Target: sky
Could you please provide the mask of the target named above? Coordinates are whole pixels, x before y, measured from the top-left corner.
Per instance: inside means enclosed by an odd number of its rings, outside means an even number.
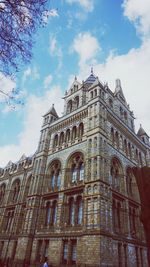
[[[123,91],[130,108],[134,112],[136,133],[141,123],[148,135],[150,135],[149,110],[150,102],[150,11],[150,0],[51,0],[49,7],[52,12],[48,19],[45,27],[40,28],[34,36],[33,56],[31,62],[26,65],[21,65],[20,70],[17,74],[14,81],[8,79],[1,79],[0,73],[0,87],[7,91],[13,88],[19,88],[20,92],[20,96],[24,99],[24,105],[15,109],[17,110],[10,110],[7,105],[0,104],[0,128],[1,132],[0,145],[0,167],[5,167],[9,161],[15,162],[20,159],[23,154],[27,156],[34,154],[37,148],[39,139],[43,116],[49,109],[54,102],[58,115],[62,116],[63,112],[63,97],[66,90],[68,90],[76,75],[79,81],[85,80],[90,74],[91,67],[93,67],[94,73],[103,83],[107,82],[113,93],[115,89],[115,81],[118,77],[121,81]]]

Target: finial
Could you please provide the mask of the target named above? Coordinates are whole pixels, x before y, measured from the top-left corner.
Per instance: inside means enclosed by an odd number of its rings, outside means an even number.
[[[54,104],[52,104],[53,109],[54,108]]]
[[[93,74],[93,67],[91,67],[91,74]]]
[[[142,128],[142,124],[140,124],[140,128]]]
[[[74,79],[76,82],[77,78],[77,77],[76,74]]]
[[[120,79],[116,79],[116,87],[121,87],[121,83]]]

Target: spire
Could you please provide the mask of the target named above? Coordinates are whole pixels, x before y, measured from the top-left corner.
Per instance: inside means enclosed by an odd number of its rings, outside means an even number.
[[[77,77],[76,74],[74,80],[77,81]]]
[[[55,109],[54,104],[52,104],[52,106],[49,110],[44,116],[48,115],[49,114],[53,115],[54,117],[59,118],[59,117]]]
[[[116,79],[115,83],[116,83],[115,91],[115,95],[119,95],[120,98],[125,102],[126,102],[123,92],[121,84],[121,80],[120,79]]]
[[[147,134],[143,128],[141,123],[140,126],[140,127],[137,133],[138,136],[147,135]]]
[[[85,80],[85,84],[89,84],[90,85],[94,83],[96,79],[96,77],[93,72],[93,67],[91,67],[91,73],[89,77]]]

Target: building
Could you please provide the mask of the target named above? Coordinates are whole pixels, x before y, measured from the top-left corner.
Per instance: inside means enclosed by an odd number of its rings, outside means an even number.
[[[134,125],[134,116],[127,103],[123,93],[120,80],[116,79],[116,87],[114,93],[94,75],[92,69],[90,76],[81,83],[75,78],[69,90],[64,95],[64,115],[59,117],[53,105],[43,117],[43,122],[37,152],[31,157],[22,156],[16,164],[11,162],[2,170],[1,168],[0,183],[0,257],[2,261],[10,260],[12,265],[22,266],[26,261],[28,266],[38,266],[47,255],[50,264],[56,267],[60,266],[113,267],[121,266],[126,267],[147,267],[147,251],[143,227],[140,221],[140,201],[138,189],[135,178],[133,174],[132,167],[150,166],[150,151],[149,138],[141,126],[136,135]]]

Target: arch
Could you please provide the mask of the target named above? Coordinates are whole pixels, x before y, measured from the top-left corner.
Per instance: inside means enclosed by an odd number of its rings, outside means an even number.
[[[136,179],[134,175],[131,167],[129,165],[126,169],[126,181],[127,193],[130,198],[134,199],[134,200],[139,202],[140,200],[140,198],[138,188],[136,181]]]
[[[56,134],[54,138],[53,144],[53,148],[56,148],[58,144],[58,134]]]
[[[67,129],[65,137],[65,141],[66,143],[70,141],[70,129]]]
[[[68,115],[71,111],[72,113],[72,106],[73,108],[72,101],[73,100],[69,100],[67,104],[67,113]]]
[[[79,181],[83,181],[84,179],[84,173],[85,169],[84,162],[84,158],[83,153],[79,152],[75,152],[77,153],[72,154],[69,158],[67,162],[67,170],[69,170],[66,175],[67,179],[72,183],[78,182]]]
[[[11,187],[11,194],[10,192],[11,196],[10,199],[12,200],[10,201],[17,202],[19,196],[20,188],[20,179],[17,178],[13,183]]]
[[[79,96],[76,96],[74,100],[74,109],[77,109],[79,106]]]
[[[74,141],[76,139],[77,135],[77,127],[75,126],[73,126],[72,131],[72,141]]]
[[[121,189],[120,186],[122,182],[123,176],[123,169],[120,161],[115,157],[113,157],[111,161],[111,165],[110,172],[113,185],[116,190],[120,190]]]
[[[49,189],[53,191],[54,190],[58,190],[60,188],[61,182],[61,162],[57,159],[56,159],[52,161],[49,166],[47,172],[48,181],[47,182]]]
[[[59,147],[60,145],[61,147],[64,142],[64,132],[61,132],[59,138]]]
[[[84,133],[84,125],[82,121],[79,125],[78,132],[78,137],[81,138],[82,138],[82,137]]]

